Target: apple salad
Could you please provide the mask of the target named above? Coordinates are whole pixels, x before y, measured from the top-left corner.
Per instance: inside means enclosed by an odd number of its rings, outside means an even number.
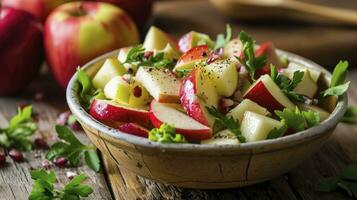
[[[329,85],[321,84],[324,73],[318,69],[306,67],[278,55],[272,42],[265,42],[258,46],[248,34],[241,30],[237,37],[232,36],[231,28],[228,24],[226,34],[219,34],[214,42],[207,34],[191,31],[180,38],[178,42],[163,31],[152,26],[146,36],[144,43],[136,46],[121,48],[117,58],[108,58],[93,76],[89,77],[84,70],[78,69],[77,78],[79,96],[82,106],[87,109],[90,115],[97,120],[122,132],[140,137],[145,137],[152,141],[166,143],[193,143],[223,145],[228,144],[237,144],[272,139],[299,132],[317,125],[329,117],[330,113],[321,106],[329,98],[341,96],[347,91],[349,84],[346,80],[348,61],[341,61],[337,64]]]

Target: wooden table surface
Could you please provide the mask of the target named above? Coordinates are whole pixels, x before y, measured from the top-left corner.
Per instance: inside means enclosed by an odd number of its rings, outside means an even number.
[[[318,153],[285,175],[264,183],[237,189],[221,190],[196,190],[180,188],[162,184],[136,176],[128,171],[118,168],[103,157],[104,169],[101,173],[95,173],[85,166],[77,168],[67,168],[63,169],[53,168],[59,176],[59,185],[68,182],[66,171],[84,172],[89,176],[87,183],[94,188],[94,192],[88,199],[98,200],[103,199],[134,199],[258,199],[349,199],[345,195],[338,193],[325,194],[317,191],[318,184],[324,177],[335,176],[345,166],[353,161],[357,161],[357,126],[341,124],[336,130],[333,136]],[[290,50],[314,58],[315,53],[309,54],[318,48],[323,48],[323,39],[327,44],[334,34],[341,34],[346,37],[346,42],[334,41],[339,51],[346,51],[342,47],[355,50],[350,56],[354,54],[357,60],[357,45],[348,44],[347,40],[357,44],[357,31],[353,29],[344,29],[329,27],[318,27],[312,26],[296,28],[290,26],[289,30],[278,28],[285,31],[284,35],[270,29],[266,26],[261,27],[256,25],[244,24],[232,24],[235,30],[244,27],[260,41],[271,38],[281,48]],[[6,126],[10,117],[14,115],[19,104],[28,103],[33,104],[35,110],[39,115],[39,130],[37,134],[44,136],[51,141],[55,135],[54,126],[57,114],[67,109],[64,96],[55,85],[49,75],[43,75],[30,86],[24,94],[19,97],[0,98],[0,127]],[[154,23],[172,33],[180,34],[192,29],[215,34],[224,30],[224,24],[219,21],[226,19],[204,1],[191,2],[187,1],[176,3],[178,10],[173,8],[173,2],[161,2],[157,5],[155,12]],[[27,199],[32,183],[29,173],[30,168],[39,168],[46,152],[39,150],[26,153],[26,161],[21,163],[15,163],[8,157],[6,165],[0,167],[0,200],[18,200]],[[325,34],[320,41],[309,38],[309,45],[297,43],[288,40],[289,37],[296,37],[295,32],[304,33],[312,32],[323,29]],[[357,88],[353,86],[357,85],[357,70],[352,70],[350,77],[352,86],[349,93],[350,104],[357,104]],[[331,55],[331,50],[320,49],[320,52],[326,53],[325,58],[318,60],[327,65],[332,66],[338,58],[335,54]],[[43,91],[45,95],[45,100],[40,102],[32,100],[36,91]],[[196,18],[191,18],[197,14],[204,15],[208,22],[202,23]],[[82,131],[76,134],[83,142],[88,143],[88,139]],[[330,53],[330,58],[326,59],[328,53]],[[211,21],[214,17],[216,21]]]

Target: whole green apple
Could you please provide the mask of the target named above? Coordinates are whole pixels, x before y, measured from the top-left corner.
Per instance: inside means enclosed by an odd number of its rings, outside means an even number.
[[[61,87],[65,89],[70,79],[75,72],[77,67],[82,65],[94,58],[100,55],[115,49],[139,43],[139,34],[136,26],[132,19],[121,9],[111,4],[100,2],[71,2],[58,7],[48,18],[44,27],[44,41],[46,54],[48,63],[51,68],[55,78]]]
[[[60,5],[75,0],[2,0],[2,5],[4,6],[13,7],[19,9],[24,10],[30,13],[36,17],[42,22],[44,22],[46,18],[50,13],[53,10]]]

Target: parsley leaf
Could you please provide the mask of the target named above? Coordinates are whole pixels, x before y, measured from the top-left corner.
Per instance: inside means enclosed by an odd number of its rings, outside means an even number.
[[[225,47],[230,40],[231,40],[232,36],[232,30],[230,25],[228,24],[226,24],[226,36],[223,35],[225,34],[218,34],[216,39],[216,43],[214,49],[217,49]]]
[[[345,123],[357,123],[357,107],[355,106],[349,106],[346,111],[341,121]]]
[[[27,106],[22,109],[18,107],[18,113],[10,120],[9,127],[1,129],[0,130],[0,146],[7,148],[13,147],[14,148],[25,151],[33,149],[32,148],[32,143],[29,138],[29,136],[33,135],[36,131],[37,127],[32,117],[32,106]]]
[[[148,138],[149,140],[163,143],[185,143],[186,141],[185,137],[183,135],[179,134],[176,133],[176,129],[172,126],[168,124],[165,123],[161,125],[160,128],[155,128],[150,131],[149,134]]]
[[[145,56],[145,49],[141,44],[136,46],[132,47],[128,53],[125,63],[128,63],[137,65],[138,67],[143,66],[147,66],[159,68],[167,68],[172,70],[176,63],[168,59],[165,59],[164,52],[159,52],[148,57]]]
[[[88,110],[93,99],[103,99],[106,97],[105,96],[102,90],[98,89],[99,90],[95,90],[92,85],[92,82],[90,78],[87,73],[83,70],[79,68],[78,67],[76,76],[77,78],[77,83],[79,87],[80,102],[85,109]]]
[[[86,178],[85,174],[81,174],[74,177],[65,187],[61,189],[55,188],[55,183],[57,179],[54,171],[47,172],[43,170],[30,170],[31,177],[34,181],[32,190],[29,197],[29,200],[49,200],[56,199],[63,200],[74,199],[78,200],[82,197],[88,197],[94,191],[91,187],[87,185],[82,183]]]
[[[279,128],[274,127],[268,134],[267,139],[274,139],[280,137],[284,135],[287,129],[287,125],[285,124],[283,124],[283,126]]]
[[[62,141],[57,142],[52,145],[45,157],[49,160],[53,160],[58,157],[62,156],[66,158],[72,166],[78,166],[83,158],[84,157],[87,165],[96,172],[100,171],[100,159],[95,151],[95,147],[82,144],[69,129],[65,126],[61,126],[57,125],[56,130],[58,136]]]
[[[343,190],[340,191],[344,191],[351,197],[357,198],[357,163],[353,163],[349,165],[344,169],[342,171],[337,177],[333,177],[327,178],[320,182],[320,185],[319,190],[323,192],[331,192],[335,191],[339,188]]]
[[[239,121],[237,121],[231,116],[226,116],[219,112],[216,108],[212,106],[213,107],[206,107],[207,111],[213,116],[216,118],[216,122],[214,123],[220,123],[219,127],[220,126],[223,126],[230,130],[231,132],[235,134],[239,141],[243,143],[246,142],[246,139],[242,134],[240,130],[239,123]]]
[[[286,76],[278,72],[277,68],[273,65],[271,63],[270,68],[271,68],[271,72],[270,76],[279,87],[282,91],[289,99],[294,100],[300,102],[304,102],[305,100],[304,96],[296,93],[296,92],[293,91],[296,86],[301,82],[304,75],[304,72],[302,71],[295,71],[292,79],[290,79]]]
[[[336,66],[333,72],[330,85],[329,88],[322,92],[323,97],[332,96],[340,96],[344,94],[348,89],[350,82],[346,82],[346,79],[348,71],[349,63],[346,61],[340,61]]]
[[[252,80],[256,80],[255,79],[254,75],[256,70],[265,66],[266,60],[267,59],[266,55],[262,55],[258,57],[255,57],[254,48],[254,42],[252,38],[245,32],[241,31],[239,35],[240,41],[242,42],[244,59],[240,58],[241,57],[236,57],[240,62],[243,65],[245,65],[248,72]]]
[[[307,111],[300,111],[297,106],[295,110],[294,110],[287,108],[286,108],[282,111],[281,111],[276,110],[275,113],[281,120],[284,124],[286,124],[290,129],[291,127],[294,131],[298,132],[317,125],[320,121],[320,117],[319,117],[318,113],[311,111],[313,110]]]

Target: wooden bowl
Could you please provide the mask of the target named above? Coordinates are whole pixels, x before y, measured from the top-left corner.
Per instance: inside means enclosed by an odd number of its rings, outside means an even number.
[[[143,177],[164,183],[187,188],[214,189],[240,187],[265,181],[284,174],[311,156],[323,145],[330,136],[346,110],[347,104],[347,99],[346,95],[339,99],[333,98],[324,107],[332,112],[329,118],[317,126],[294,134],[275,139],[236,145],[224,145],[220,146],[212,145],[186,144],[163,144],[154,142],[119,131],[107,126],[93,118],[79,104],[75,80],[73,76],[67,88],[67,101],[70,108],[83,127],[86,133],[96,147],[106,156],[118,165]],[[331,76],[329,72],[317,64],[311,61],[294,54],[279,50],[278,53],[287,57],[291,62],[295,62],[311,68],[321,69],[325,75],[324,81],[328,81]],[[85,65],[84,68],[92,77],[107,57],[117,57],[118,51],[113,51],[97,58]]]

